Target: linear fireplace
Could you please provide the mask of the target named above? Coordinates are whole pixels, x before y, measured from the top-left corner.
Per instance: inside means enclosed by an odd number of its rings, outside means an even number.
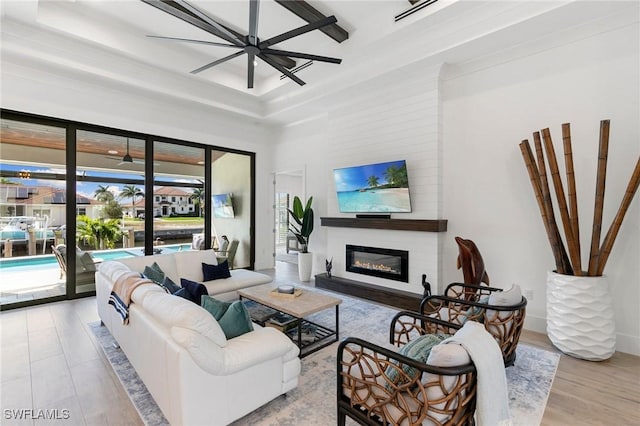
[[[408,282],[408,251],[397,250],[382,248],[360,246],[350,245],[346,245],[346,271],[399,281]]]

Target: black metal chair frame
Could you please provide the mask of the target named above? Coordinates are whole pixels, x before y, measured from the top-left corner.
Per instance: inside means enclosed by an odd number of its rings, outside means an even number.
[[[379,366],[376,377],[386,376],[384,367],[393,362],[397,365],[408,365],[419,371],[419,375],[407,383],[389,390],[388,404],[398,401],[412,400],[418,404],[419,412],[407,413],[403,409],[407,404],[393,405],[407,416],[410,425],[421,424],[426,418],[439,425],[438,420],[429,416],[436,412],[442,414],[443,401],[436,401],[442,406],[433,408],[434,402],[429,403],[426,392],[427,385],[422,382],[423,374],[429,373],[441,376],[459,377],[455,390],[447,396],[447,414],[451,414],[458,425],[475,425],[474,418],[476,399],[476,370],[473,363],[457,367],[435,367],[406,357],[394,351],[358,338],[350,337],[340,343],[337,355],[337,413],[339,426],[345,426],[346,415],[363,425],[395,425],[394,419],[385,418],[385,409],[378,404],[371,408],[353,401],[353,397],[349,397],[343,392],[351,387],[347,384],[352,381],[368,388],[363,377],[356,378],[348,374],[349,368],[360,360],[371,369],[373,365]],[[401,311],[393,317],[390,327],[389,340],[392,345],[402,346],[415,337],[427,333],[429,329],[435,327],[441,332],[453,335],[460,326],[426,316],[415,312]],[[371,381],[371,388],[381,389],[378,381]]]

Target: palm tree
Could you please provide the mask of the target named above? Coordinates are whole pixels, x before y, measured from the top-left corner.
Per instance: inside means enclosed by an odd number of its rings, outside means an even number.
[[[197,216],[200,217],[203,210],[204,204],[204,190],[201,188],[194,188],[189,196],[189,199],[192,200],[197,209]]]
[[[99,201],[104,202],[108,202],[114,199],[114,195],[109,189],[107,186],[100,185],[99,184],[97,188],[94,192],[94,197]]]
[[[85,240],[96,249],[115,248],[115,241],[120,238],[121,235],[119,219],[111,219],[107,220],[99,219],[93,219],[85,215],[81,215],[76,218],[77,224],[77,238]]]
[[[379,179],[377,176],[373,175],[374,176],[370,176],[367,181],[369,186],[372,187],[377,187],[379,183]]]
[[[398,167],[393,165],[388,167],[384,174],[387,181],[391,186],[398,187],[408,187],[408,180],[406,166]]]
[[[125,185],[120,193],[119,198],[131,198],[132,200],[131,211],[132,209],[132,217],[135,217],[135,200],[137,196],[145,196],[141,189],[135,187],[135,185]]]

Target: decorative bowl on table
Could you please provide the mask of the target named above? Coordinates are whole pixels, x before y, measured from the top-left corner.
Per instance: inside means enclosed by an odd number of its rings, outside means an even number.
[[[277,287],[277,289],[278,293],[289,294],[294,294],[295,290],[295,287],[292,285],[281,285]]]

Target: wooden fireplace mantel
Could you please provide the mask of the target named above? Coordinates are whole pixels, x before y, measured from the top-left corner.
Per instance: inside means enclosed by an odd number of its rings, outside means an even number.
[[[359,218],[337,217],[321,217],[321,226],[333,227],[356,228],[384,229],[387,230],[400,230],[426,232],[445,232],[447,229],[447,219],[434,220],[414,219]]]

